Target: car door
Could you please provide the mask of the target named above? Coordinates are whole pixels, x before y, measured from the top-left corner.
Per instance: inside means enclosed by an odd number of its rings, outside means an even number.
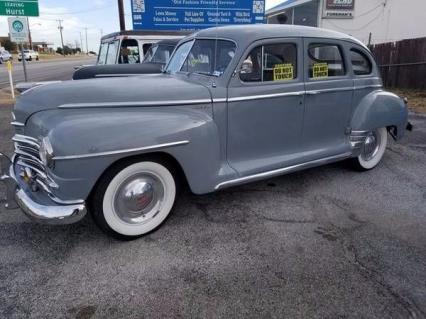
[[[350,74],[344,48],[345,44],[341,41],[329,39],[306,38],[304,41],[306,95],[305,102],[304,128],[302,142],[306,151],[311,152],[313,159],[318,158],[336,155],[349,151],[348,134],[352,100],[353,96],[353,80]]]
[[[227,157],[230,164],[241,176],[245,176],[283,167],[295,160],[301,149],[300,145],[303,122],[304,104],[303,59],[303,44],[301,39],[271,39],[254,43],[244,53],[237,69],[241,68],[244,61],[252,65],[252,71],[247,73],[235,72],[228,89],[228,122]]]

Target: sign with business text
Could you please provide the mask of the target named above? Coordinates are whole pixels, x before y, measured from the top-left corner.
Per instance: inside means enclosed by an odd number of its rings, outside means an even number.
[[[190,31],[194,31],[218,25],[224,25],[247,24],[264,23],[265,5],[265,0],[131,0],[132,9],[133,27],[136,30]]]
[[[350,19],[354,17],[355,1],[356,0],[326,0],[323,10],[323,18],[336,19]]]

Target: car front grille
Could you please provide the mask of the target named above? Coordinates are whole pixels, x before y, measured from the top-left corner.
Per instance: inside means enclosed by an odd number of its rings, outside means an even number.
[[[45,191],[50,194],[52,193],[52,189],[57,187],[56,183],[51,180],[47,174],[45,165],[43,163],[40,157],[40,143],[37,139],[30,137],[22,135],[16,134],[12,139],[15,143],[16,165],[21,168],[21,176],[31,177],[29,184],[33,186],[37,185]]]

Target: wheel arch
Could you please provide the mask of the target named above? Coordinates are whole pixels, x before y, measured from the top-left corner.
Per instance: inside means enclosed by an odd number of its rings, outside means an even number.
[[[351,127],[353,131],[371,131],[379,128],[386,127],[390,133],[392,137],[398,140],[403,137],[408,120],[408,110],[403,99],[392,93],[381,90],[377,90],[370,93],[363,98],[355,108],[351,121]]]
[[[150,161],[158,163],[166,166],[166,168],[170,170],[172,175],[175,179],[176,184],[185,189],[190,189],[187,176],[184,170],[178,160],[174,156],[169,153],[162,151],[153,152],[131,155],[118,159],[105,168],[103,172],[99,176],[89,192],[88,200],[90,201],[95,191],[99,186],[99,184],[108,173],[112,171],[117,170],[123,169],[128,166],[135,163],[146,161]]]

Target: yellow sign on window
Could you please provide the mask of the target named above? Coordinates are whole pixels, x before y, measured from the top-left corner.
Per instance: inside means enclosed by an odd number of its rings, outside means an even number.
[[[326,63],[315,63],[313,66],[313,78],[327,78],[329,73],[328,64]]]
[[[275,81],[292,80],[294,77],[294,69],[292,64],[278,64],[276,65],[275,65],[273,70],[274,80]]]

